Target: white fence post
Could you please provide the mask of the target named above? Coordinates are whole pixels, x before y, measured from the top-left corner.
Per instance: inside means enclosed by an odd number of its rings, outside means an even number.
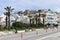
[[[23,40],[23,33],[21,33],[21,40]]]
[[[39,36],[38,35],[38,31],[36,31],[36,35],[37,39]]]

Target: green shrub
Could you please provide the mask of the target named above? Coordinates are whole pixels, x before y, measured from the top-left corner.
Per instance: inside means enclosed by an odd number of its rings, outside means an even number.
[[[13,28],[16,27],[18,29],[24,29],[28,28],[29,25],[25,23],[20,22],[16,22],[12,24]]]
[[[3,30],[3,26],[0,25],[0,31],[2,31]]]
[[[25,29],[37,28],[43,28],[44,26],[42,23],[38,24],[30,24],[32,25],[21,22],[16,22],[12,24],[13,28],[15,27],[20,30]]]

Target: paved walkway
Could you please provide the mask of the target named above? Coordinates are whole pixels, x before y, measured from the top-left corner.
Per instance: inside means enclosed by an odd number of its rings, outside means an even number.
[[[4,32],[0,31],[0,37],[5,35],[14,34],[16,33],[14,31],[6,32],[7,31]],[[25,32],[23,29],[22,31],[18,31],[18,33]]]
[[[5,35],[14,34],[16,33],[14,31],[8,32],[4,31],[6,32],[0,31],[0,37]],[[22,31],[18,31],[18,33],[21,33],[26,31],[24,30],[20,30]],[[44,29],[36,29],[37,31],[40,30],[39,31]]]

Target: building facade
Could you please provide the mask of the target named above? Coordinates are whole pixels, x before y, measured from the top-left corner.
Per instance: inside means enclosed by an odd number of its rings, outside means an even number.
[[[54,24],[59,24],[57,22],[58,20],[56,12],[48,11],[46,13],[46,25],[47,23]]]

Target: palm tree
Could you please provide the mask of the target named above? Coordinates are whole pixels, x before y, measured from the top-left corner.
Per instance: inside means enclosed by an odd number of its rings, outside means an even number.
[[[7,14],[5,20],[6,26],[7,26]],[[4,14],[5,16],[5,13]],[[6,27],[6,28],[7,28],[7,27]]]
[[[36,23],[37,25],[37,21],[38,15],[33,16],[35,17]]]
[[[17,13],[20,17],[22,13],[23,15],[22,11],[20,11]]]
[[[40,15],[41,11],[42,10],[38,10],[39,16],[39,25],[41,22],[41,18],[40,20],[41,14]]]
[[[32,16],[31,15],[27,16],[29,17],[30,23],[30,28],[31,26],[31,20]]]
[[[33,16],[35,17],[36,24],[36,28],[38,24],[38,15]]]
[[[5,8],[4,8],[6,11],[5,16],[6,14],[6,24],[8,31],[10,28],[10,13],[15,9],[11,8],[11,5],[10,7],[8,6]]]
[[[32,23],[33,25],[34,23],[34,18],[31,19]]]
[[[46,14],[42,14],[43,20],[43,25],[45,25],[45,20]]]
[[[46,30],[46,33],[48,28],[49,27],[45,26],[45,20],[46,14],[42,14],[43,20],[43,25]]]

